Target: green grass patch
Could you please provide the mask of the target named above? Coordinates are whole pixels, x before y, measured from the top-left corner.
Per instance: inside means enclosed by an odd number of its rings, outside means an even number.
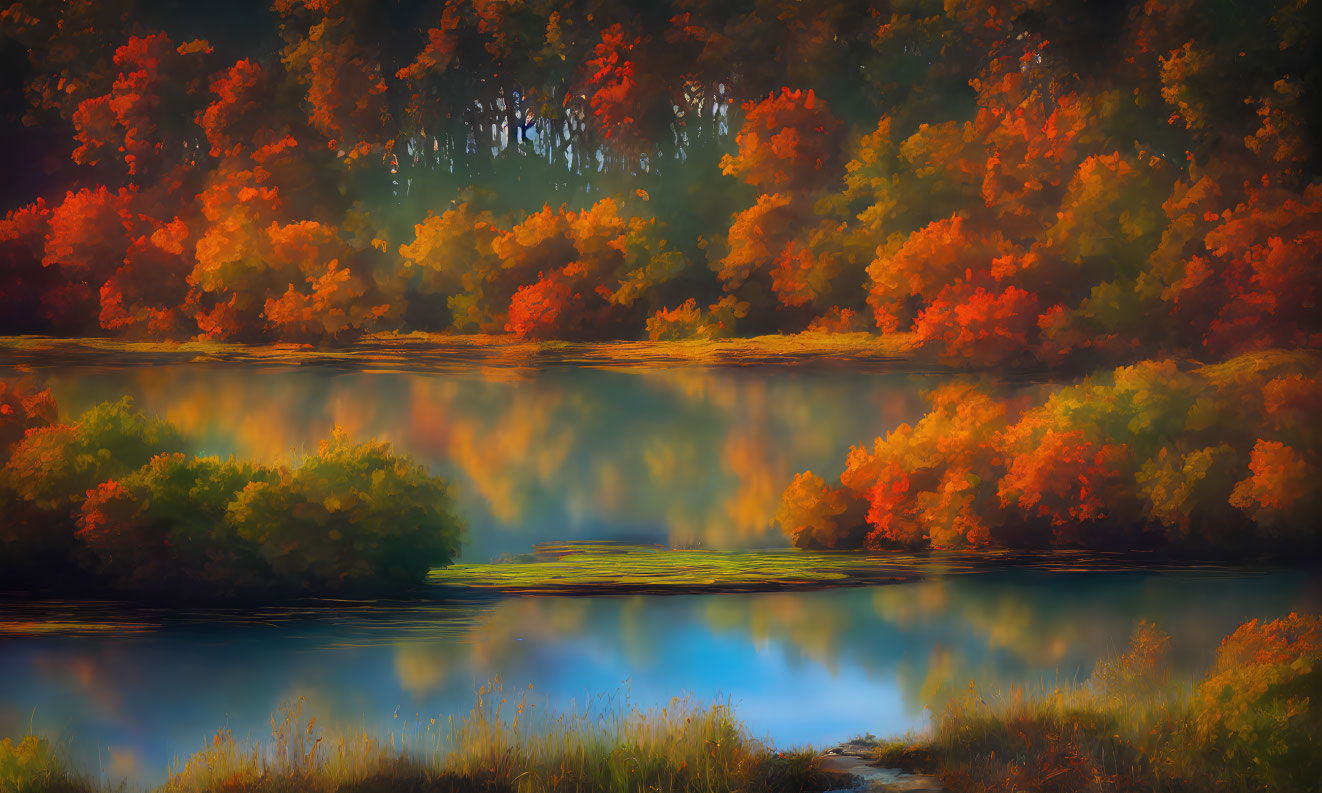
[[[523,594],[585,594],[771,591],[885,584],[910,580],[917,575],[918,557],[868,555],[798,551],[728,552],[701,550],[663,550],[654,548],[564,544],[557,550],[514,561],[483,564],[458,564],[430,572],[430,583],[460,588]]]
[[[587,542],[542,543],[531,553],[487,563],[463,563],[431,570],[428,583],[469,590],[531,595],[604,594],[669,594],[798,590],[900,583],[934,575],[965,574],[1019,566],[1044,571],[1077,572],[1099,570],[1218,570],[1226,565],[1138,555],[1069,550],[1029,551],[994,549],[910,553],[806,550],[795,548],[758,551],[668,550],[659,547]]]

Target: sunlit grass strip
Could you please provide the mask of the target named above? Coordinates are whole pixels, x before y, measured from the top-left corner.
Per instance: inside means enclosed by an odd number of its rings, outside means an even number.
[[[41,365],[95,356],[123,363],[169,360],[180,362],[238,362],[265,365],[333,364],[386,369],[446,370],[473,366],[520,367],[554,364],[616,367],[641,367],[683,364],[704,365],[802,364],[821,361],[890,362],[907,357],[912,347],[912,334],[827,333],[815,332],[717,340],[602,342],[521,341],[512,336],[410,333],[370,335],[343,348],[321,349],[295,344],[254,345],[214,342],[148,342],[98,338],[0,337],[0,355],[15,363]]]
[[[421,719],[379,736],[360,731],[327,730],[303,713],[301,699],[273,715],[268,740],[237,740],[229,730],[221,730],[205,747],[174,765],[157,793],[209,793],[217,791],[334,793],[340,791],[508,791],[512,793],[587,793],[594,791],[681,793],[816,793],[841,781],[821,771],[816,753],[808,748],[779,752],[753,737],[725,703],[703,704],[689,698],[675,699],[666,707],[642,710],[617,697],[597,699],[582,708],[548,714],[533,703],[531,690],[508,696],[499,683],[480,688],[470,713],[445,719]],[[30,736],[17,743],[0,740],[0,790],[82,793],[118,789],[124,780],[93,780],[73,772],[50,742]]]
[[[881,765],[906,767],[938,774],[952,791],[1078,791],[1183,790],[1188,781],[1205,775],[1210,768],[1198,753],[1188,748],[1187,687],[1164,691],[1127,689],[1123,695],[1099,696],[1085,685],[1072,685],[1054,689],[987,691],[973,689],[945,705],[936,717],[930,734],[886,741],[878,749],[876,758]]]
[[[618,547],[597,549],[585,544],[580,552],[559,552],[559,558],[507,563],[459,564],[431,571],[428,583],[473,590],[532,595],[645,593],[664,594],[715,592],[782,591],[898,583],[932,575],[974,573],[1016,566],[1043,572],[1077,572],[1107,570],[1196,570],[1211,572],[1227,569],[1226,564],[1149,558],[1139,555],[1060,550],[1030,552],[994,549],[971,551],[896,553],[823,552],[794,549],[767,551],[658,550],[650,548],[623,550]]]
[[[267,742],[239,742],[224,730],[209,745],[172,770],[160,793],[198,793],[215,790],[284,791],[391,790],[502,790],[531,793],[538,791],[653,791],[668,793],[778,792],[823,790],[828,784],[811,749],[779,753],[750,735],[725,704],[702,705],[690,699],[678,699],[662,709],[640,710],[615,699],[600,700],[580,710],[545,715],[531,703],[528,691],[515,698],[497,684],[479,689],[477,702],[469,714],[441,722],[433,718],[379,737],[364,733],[323,733],[314,719],[304,720],[299,703],[272,718],[272,736]]]
[[[916,574],[915,557],[889,559],[873,556],[786,551],[766,552],[665,551],[641,550],[629,552],[596,552],[568,553],[554,560],[521,563],[459,564],[431,571],[430,583],[458,587],[527,594],[563,594],[567,593],[759,591],[886,584],[908,580]]]
[[[42,635],[75,635],[107,633],[141,632],[153,629],[156,626],[146,623],[119,622],[109,623],[100,623],[73,621],[17,620],[0,620],[0,636],[9,635],[25,636]]]

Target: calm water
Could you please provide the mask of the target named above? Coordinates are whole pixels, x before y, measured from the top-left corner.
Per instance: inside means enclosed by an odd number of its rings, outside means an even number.
[[[1049,573],[1011,570],[947,577],[934,570],[922,581],[886,587],[785,594],[583,598],[490,598],[263,612],[171,614],[88,604],[0,602],[0,701],[0,736],[37,731],[64,737],[84,767],[109,778],[158,783],[172,760],[196,750],[221,727],[241,736],[266,737],[272,711],[301,696],[319,724],[394,730],[471,708],[476,687],[494,678],[552,708],[622,691],[641,707],[662,704],[677,694],[730,698],[753,731],[783,744],[825,745],[864,732],[888,734],[921,727],[943,687],[966,688],[971,678],[1001,686],[1085,678],[1097,659],[1123,646],[1138,619],[1152,619],[1174,636],[1177,666],[1191,673],[1206,665],[1218,640],[1244,619],[1319,608],[1322,592],[1300,571]],[[96,366],[0,370],[0,377],[27,376],[50,387],[67,413],[125,394],[193,436],[199,452],[289,461],[340,425],[353,436],[385,438],[451,478],[471,530],[464,558],[482,561],[547,539],[630,539],[726,549],[784,545],[771,522],[784,485],[800,469],[835,476],[849,447],[919,418],[937,375],[770,369],[486,369],[465,374],[188,365],[112,367],[103,361]],[[49,629],[76,622],[114,626],[109,630]]]
[[[794,474],[807,468],[828,476],[838,475],[848,449],[924,415],[923,393],[941,382],[936,375],[775,368],[703,369],[485,368],[462,373],[344,371],[325,367],[281,368],[187,365],[107,367],[103,364],[22,371],[0,367],[0,377],[27,376],[51,389],[66,415],[129,394],[144,411],[167,418],[196,440],[197,452],[286,462],[317,445],[338,424],[353,437],[386,439],[451,480],[470,531],[463,558],[483,562],[501,554],[523,552],[539,541],[612,538],[729,549],[785,545],[772,523],[782,492]]]
[[[821,746],[865,732],[888,734],[921,727],[943,688],[964,689],[973,678],[1000,686],[1083,679],[1097,659],[1123,646],[1138,618],[1152,619],[1174,635],[1177,667],[1191,672],[1205,666],[1218,640],[1245,618],[1319,607],[1322,594],[1304,573],[1042,573],[1002,571],[882,587],[785,594],[586,598],[514,598],[305,613],[172,617],[112,610],[109,619],[133,623],[109,634],[0,638],[0,735],[22,734],[32,722],[40,732],[66,737],[85,768],[146,783],[160,781],[172,759],[198,749],[222,726],[240,736],[267,737],[272,711],[301,696],[319,724],[386,731],[469,710],[477,686],[498,677],[514,696],[529,690],[534,702],[559,708],[583,704],[593,695],[624,692],[639,706],[663,704],[676,694],[729,698],[754,732],[784,745],[807,743]],[[11,608],[21,618],[94,617],[88,606]]]

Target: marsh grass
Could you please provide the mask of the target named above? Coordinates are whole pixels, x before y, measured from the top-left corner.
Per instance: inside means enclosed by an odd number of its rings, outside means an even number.
[[[979,549],[975,551],[932,551],[915,554],[888,552],[820,551],[795,548],[759,551],[665,550],[650,546],[609,545],[587,542],[563,542],[542,547],[543,553],[525,555],[517,560],[486,563],[461,563],[431,570],[427,580],[432,584],[469,590],[531,595],[779,591],[850,586],[870,586],[910,581],[935,574],[954,575],[1020,566],[1040,571],[1203,569],[1218,569],[1214,563],[1163,560],[1111,553],[1057,549],[1046,551]]]
[[[596,594],[616,592],[716,592],[759,591],[886,584],[917,577],[917,558],[885,558],[875,555],[816,553],[797,551],[740,552],[660,550],[652,548],[614,549],[609,552],[587,545],[550,560],[481,564],[458,564],[432,570],[429,583],[475,590],[488,590],[524,594]]]
[[[751,736],[726,703],[703,704],[691,699],[676,699],[664,708],[642,710],[617,697],[597,700],[585,707],[547,714],[533,704],[531,689],[514,696],[497,683],[479,689],[475,705],[468,714],[443,720],[422,719],[378,736],[360,731],[324,730],[296,701],[271,717],[271,737],[262,741],[237,740],[229,730],[221,730],[204,748],[174,765],[159,793],[249,792],[370,793],[377,791],[504,791],[511,793],[602,791],[672,793],[784,793],[826,790],[830,777],[819,770],[815,753],[807,748],[780,753]],[[71,791],[94,791],[95,785],[67,774]],[[15,790],[61,789],[22,787]]]
[[[9,738],[0,739],[0,791],[11,793],[78,793],[92,789],[93,785],[91,780],[74,772],[65,760],[65,751],[48,740],[30,734],[17,742]]]
[[[1207,776],[1208,765],[1188,738],[1187,695],[1173,692],[1171,701],[1142,698],[1099,698],[1089,686],[1034,690],[1014,688],[1007,692],[986,692],[973,689],[949,702],[934,720],[931,735],[888,742],[878,747],[877,759],[883,764],[937,773],[953,791],[1040,791],[1044,793],[1083,791],[1159,791],[1222,789],[1194,784],[1196,779]]]
[[[1279,757],[1255,756],[1250,764],[1235,761],[1225,742],[1210,741],[1199,723],[1225,724],[1239,712],[1208,705],[1201,683],[1192,678],[1172,679],[1167,671],[1170,637],[1141,622],[1127,652],[1099,663],[1086,683],[991,691],[972,685],[935,708],[929,731],[879,742],[873,751],[878,764],[939,775],[951,792],[980,791],[1014,793],[1129,793],[1137,791],[1247,793],[1251,791],[1317,791],[1322,782],[1291,763],[1295,759],[1283,749],[1316,747],[1316,735],[1307,718],[1308,699],[1294,699],[1291,706],[1305,709],[1274,722],[1273,745],[1282,748]],[[1299,660],[1288,666],[1304,680],[1312,681],[1311,666]],[[1245,702],[1243,712],[1256,712],[1265,701]],[[1242,670],[1252,676],[1251,664]]]

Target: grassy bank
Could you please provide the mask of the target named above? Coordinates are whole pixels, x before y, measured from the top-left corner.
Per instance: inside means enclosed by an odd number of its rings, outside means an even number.
[[[912,553],[858,553],[792,549],[757,551],[664,550],[657,547],[569,542],[540,547],[537,552],[493,563],[461,563],[433,570],[428,579],[432,584],[465,589],[527,595],[613,594],[672,594],[803,590],[853,586],[869,586],[910,581],[933,574],[959,574],[1021,566],[1050,571],[1173,569],[1186,570],[1218,565],[1186,559],[1067,550],[1039,551],[986,550]]]
[[[661,791],[667,793],[787,793],[825,790],[832,779],[820,770],[812,750],[778,752],[753,737],[724,704],[705,705],[678,699],[665,708],[646,711],[615,704],[556,714],[542,714],[527,697],[508,694],[498,686],[481,688],[471,713],[445,720],[431,719],[401,732],[372,737],[365,733],[322,731],[315,719],[305,717],[298,702],[273,717],[270,739],[251,743],[236,740],[229,731],[220,731],[206,747],[176,765],[157,793],[200,793],[212,791],[305,791],[312,793],[387,791]],[[46,742],[31,736],[18,743],[0,743],[0,790],[54,790],[93,793],[105,786],[73,771]]]
[[[259,365],[294,365],[317,364],[370,369],[445,370],[487,366],[567,365],[640,367],[682,365],[738,366],[763,364],[790,365],[822,362],[892,363],[909,355],[912,333],[891,334],[812,332],[714,340],[607,342],[525,341],[511,335],[474,335],[420,332],[407,334],[383,333],[366,336],[345,347],[322,349],[296,344],[252,345],[206,341],[156,342],[101,338],[59,338],[32,336],[0,337],[0,356],[12,363],[40,367],[91,360],[120,365],[145,365],[155,363],[247,363]]]
[[[791,550],[759,552],[676,551],[654,548],[565,543],[562,551],[552,556],[532,555],[504,562],[485,564],[458,564],[431,571],[429,582],[445,586],[518,594],[690,593],[707,592],[771,591],[892,583],[911,579],[915,574],[901,561],[870,556],[814,553]]]
[[[878,764],[938,775],[953,793],[1033,791],[1043,793],[1158,791],[1184,792],[1319,791],[1322,780],[1322,619],[1294,615],[1270,623],[1247,622],[1222,642],[1212,668],[1198,681],[1173,680],[1165,668],[1170,639],[1147,623],[1140,626],[1127,653],[1098,665],[1088,684],[1053,690],[988,692],[972,686],[937,710],[930,733],[882,742],[874,755]]]

